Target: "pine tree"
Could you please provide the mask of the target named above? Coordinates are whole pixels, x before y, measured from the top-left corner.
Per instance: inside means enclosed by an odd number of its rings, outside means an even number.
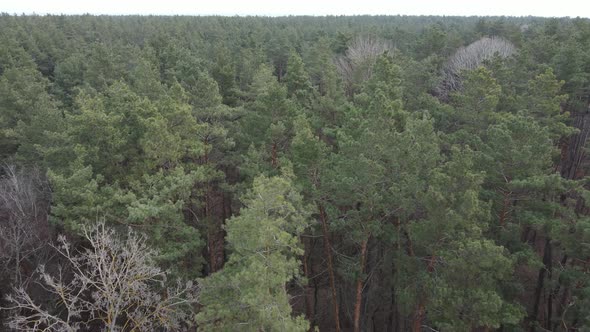
[[[54,191],[52,214],[55,220],[70,230],[77,231],[84,225],[94,223],[103,218],[116,222],[140,227],[151,225],[145,230],[153,244],[161,253],[162,263],[185,274],[199,275],[202,261],[198,253],[202,245],[196,225],[188,223],[183,214],[191,204],[191,193],[196,183],[205,181],[207,174],[203,168],[186,161],[197,159],[204,153],[204,145],[194,138],[200,134],[200,127],[193,115],[180,86],[173,87],[153,102],[134,93],[126,83],[119,82],[112,85],[104,93],[94,96],[83,92],[77,99],[77,112],[66,113],[63,131],[50,133],[41,148],[49,169],[49,175]]]
[[[476,70],[469,71],[465,74],[464,87],[462,91],[452,94],[451,97],[452,103],[456,110],[456,122],[458,122],[458,127],[453,128],[454,130],[463,129],[468,130],[472,133],[486,128],[489,123],[493,121],[495,111],[498,104],[501,92],[501,87],[491,75],[490,71],[483,67],[478,67]]]
[[[259,177],[254,180],[253,189],[241,200],[245,206],[239,215],[228,220],[226,227],[227,237],[232,253],[224,269],[201,281],[201,289],[200,302],[205,306],[197,316],[200,328],[213,331],[231,331],[235,330],[248,331],[306,331],[309,325],[302,316],[292,317],[286,284],[298,276],[300,264],[298,257],[303,251],[299,242],[299,236],[307,226],[309,214],[303,204],[301,195],[297,193],[289,179],[285,177]]]
[[[435,169],[421,200],[424,218],[409,223],[407,240],[411,241],[413,256],[409,275],[401,275],[401,284],[410,283],[413,294],[418,294],[415,304],[413,331],[419,331],[428,311],[428,320],[440,329],[459,330],[470,330],[474,328],[496,328],[503,324],[516,324],[523,316],[523,309],[508,299],[501,286],[511,281],[515,259],[509,255],[506,249],[485,238],[484,233],[487,229],[487,221],[489,217],[489,205],[479,199],[479,195],[484,178],[482,173],[473,172],[475,154],[469,150],[463,150],[453,147],[450,158]],[[402,299],[410,294],[401,294]]]
[[[568,136],[574,133],[573,128],[566,125],[566,123],[569,113],[562,111],[562,107],[569,96],[560,93],[565,81],[558,81],[551,69],[548,69],[528,82],[527,90],[523,97],[523,106],[526,110],[525,113],[535,118],[543,127],[547,127],[551,134],[553,140],[556,141],[560,138]]]
[[[58,130],[61,119],[61,115],[58,109],[58,103],[48,94],[49,82],[36,69],[28,67],[6,68],[0,78],[0,158],[7,158],[18,152],[21,160],[27,163],[35,163],[41,158],[36,146],[44,141],[44,132]]]
[[[320,232],[322,236],[325,260],[326,260],[331,294],[331,303],[335,329],[336,331],[340,331],[340,310],[336,285],[336,277],[334,259],[332,251],[331,238],[331,233],[327,214],[325,208],[329,194],[325,189],[323,183],[327,169],[330,165],[331,154],[330,149],[321,139],[313,134],[310,123],[304,115],[300,114],[294,121],[294,127],[295,135],[292,142],[291,149],[294,171],[296,178],[296,183],[304,196],[316,206],[319,217],[321,232],[311,227],[310,232]],[[304,272],[309,271],[306,258],[304,260]],[[312,313],[308,311],[308,319],[312,319]],[[311,301],[306,294],[306,302]],[[306,275],[307,279],[311,276]]]
[[[248,151],[244,164],[244,175],[251,179],[259,174],[258,169],[265,174],[275,175],[282,164],[286,162],[285,158],[292,133],[292,116],[296,114],[294,102],[289,99],[286,87],[280,84],[272,74],[270,67],[262,65],[259,69],[250,88],[250,93],[252,101],[245,106],[244,116],[241,122],[241,131],[238,140],[242,145],[242,151]],[[249,168],[257,171],[251,172]]]
[[[287,88],[287,94],[296,100],[303,106],[307,106],[310,100],[312,89],[308,74],[305,69],[303,61],[297,52],[291,52],[287,66],[287,73],[284,81],[285,81]]]

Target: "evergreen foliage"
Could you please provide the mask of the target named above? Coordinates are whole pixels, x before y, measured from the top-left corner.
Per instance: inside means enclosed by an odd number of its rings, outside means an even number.
[[[89,271],[61,270],[54,251],[30,241],[39,237],[55,244],[56,234],[65,234],[74,252],[85,252],[89,245],[82,232],[106,219],[107,234],[141,232],[155,264],[175,277],[199,281],[200,300],[174,328],[222,331],[306,331],[312,329],[342,331],[584,331],[590,323],[590,234],[587,141],[590,136],[590,20],[581,18],[352,16],[348,17],[204,17],[14,16],[0,15],[0,162],[7,165],[0,173],[6,192],[0,194],[0,254],[0,264],[0,294],[18,289],[21,298],[45,304],[46,291],[30,285],[37,263],[46,266],[47,275],[83,275]],[[48,312],[63,322],[68,312],[58,302]],[[84,317],[69,317],[68,326],[81,326]],[[152,288],[155,295],[171,286],[162,282]],[[26,311],[10,313],[27,324]],[[30,235],[32,225],[47,225]]]

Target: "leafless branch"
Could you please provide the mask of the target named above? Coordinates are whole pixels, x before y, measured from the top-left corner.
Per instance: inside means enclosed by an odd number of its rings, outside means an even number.
[[[339,57],[335,59],[336,65],[343,79],[349,94],[353,93],[355,85],[367,80],[371,77],[373,66],[379,56],[385,53],[393,53],[394,49],[393,45],[388,41],[370,36],[360,36],[353,40],[349,46],[344,56]]]
[[[484,61],[489,59],[495,56],[499,56],[505,58],[509,57],[516,52],[516,47],[510,42],[500,37],[484,37],[465,47],[460,48],[448,61],[442,70],[443,78],[440,84],[437,88],[437,92],[441,97],[445,98],[453,91],[461,90],[461,72],[465,70],[472,70],[482,65]]]
[[[50,196],[50,192],[46,181],[37,169],[20,169],[13,165],[6,165],[0,169],[0,195],[0,267],[9,274],[10,280],[16,284],[22,284],[22,270],[26,269],[23,265],[35,254],[43,248],[49,236],[49,228],[47,218]],[[34,262],[27,265],[34,266]]]
[[[178,330],[191,320],[190,306],[197,301],[196,287],[190,282],[166,288],[166,273],[156,266],[154,259],[156,252],[147,246],[144,237],[130,230],[125,241],[121,240],[113,230],[106,228],[102,222],[92,228],[83,230],[83,238],[89,245],[89,249],[75,250],[63,235],[58,238],[58,245],[54,247],[68,263],[72,271],[72,277],[67,280],[61,270],[55,276],[47,272],[42,265],[38,270],[40,277],[38,282],[48,293],[52,294],[60,312],[39,306],[22,287],[15,288],[13,293],[7,299],[11,305],[7,309],[14,313],[9,322],[9,326],[20,331],[36,331],[41,329],[49,331],[76,331],[82,327],[89,328],[98,326],[109,331],[133,330],[150,331],[161,329]]]

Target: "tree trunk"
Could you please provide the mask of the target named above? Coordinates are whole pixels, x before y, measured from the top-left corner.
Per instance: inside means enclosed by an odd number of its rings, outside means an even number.
[[[531,231],[531,227],[528,225],[526,226],[524,226],[524,228],[521,234],[521,242],[526,243],[528,242],[529,235]]]
[[[390,310],[386,332],[398,332],[400,328],[400,315],[396,299],[396,292],[395,285],[396,273],[397,273],[395,264],[392,264],[392,279],[393,281],[391,287],[391,297]],[[393,223],[396,229],[399,236],[398,241],[396,241],[395,251],[398,253],[395,255],[399,255],[401,248],[401,222],[399,218],[395,218]]]
[[[529,317],[531,321],[531,331],[534,332],[535,330],[534,326],[532,323],[537,320],[539,308],[541,297],[544,287],[545,276],[547,272],[547,267],[549,266],[551,258],[551,239],[547,237],[545,244],[543,259],[544,266],[540,269],[538,275],[537,284],[534,296],[534,303],[531,316]]]
[[[225,211],[223,211],[224,207],[219,205],[215,209],[212,201],[214,196],[219,196],[215,193],[219,188],[213,188],[209,182],[206,186],[204,214],[207,222],[207,240],[211,273],[217,272],[223,268],[225,258],[224,251],[224,246],[225,232],[223,229],[224,217]],[[224,200],[223,194],[220,196],[214,198],[217,199]]]
[[[426,298],[423,297],[420,301],[414,314],[412,328],[412,332],[421,332],[422,323],[424,319],[426,306]],[[427,272],[431,274],[434,270],[434,266],[436,261],[436,256],[434,253],[430,258],[427,267]]]
[[[503,200],[502,209],[500,213],[499,219],[499,223],[500,227],[504,228],[505,226],[506,221],[510,206],[510,194],[512,194],[508,192],[504,192],[503,195]]]
[[[556,310],[557,317],[561,317],[562,314],[565,307],[565,301],[567,300],[568,290],[569,289],[565,288],[562,295],[561,299],[557,305]],[[552,292],[550,300],[552,302],[547,306],[552,305],[553,300],[557,298],[560,292],[561,288],[561,284],[559,281],[558,283]],[[568,255],[565,253],[561,261],[561,266],[564,267],[567,265]],[[551,330],[556,331],[559,324],[556,320],[556,322],[551,324]],[[548,318],[551,320],[551,313]]]
[[[360,332],[360,321],[362,298],[362,293],[364,282],[364,278],[363,276],[366,260],[368,238],[363,240],[361,244],[360,270],[360,274],[356,282],[356,298],[354,308],[354,332]]]
[[[306,239],[306,237],[302,237],[302,242],[304,243],[304,247],[303,264],[304,274],[307,280],[307,282],[304,290],[305,294],[306,317],[310,323],[310,327],[309,331],[313,331],[314,322],[315,318],[313,303],[313,291],[311,285],[311,276],[309,264],[310,250],[309,239]]]
[[[216,229],[213,218],[211,218],[210,207],[210,186],[208,182],[207,182],[205,191],[204,214],[206,222],[208,223],[207,228],[208,232],[207,233],[208,246],[210,267],[210,273],[214,273],[218,270],[215,257],[216,257],[216,250],[215,235]]]
[[[568,304],[569,296],[570,298],[570,293],[569,288],[565,288],[562,295],[558,308],[558,317],[563,317]],[[553,324],[553,328],[552,331],[557,331],[559,326],[561,322],[557,321]]]
[[[581,167],[586,158],[586,151],[584,147],[590,136],[590,112],[585,110],[580,111],[571,108],[572,126],[580,130],[579,133],[572,135],[567,139],[567,143],[563,145],[561,163],[560,168],[562,177],[569,179],[579,179],[584,177],[584,167]],[[589,102],[586,109],[590,109],[590,104]]]
[[[412,332],[420,332],[424,315],[425,307],[425,305],[423,300],[421,300],[414,314],[412,328]]]
[[[552,323],[553,302],[558,296],[560,292],[561,287],[561,283],[559,281],[552,291],[549,297],[547,306],[548,314],[548,324],[547,329],[556,330],[558,325],[557,323]],[[563,303],[564,299],[563,296],[561,300],[556,308],[557,317],[561,316],[562,312],[560,309],[563,308]],[[561,266],[564,267],[566,266],[568,258],[568,254],[564,254],[561,261]],[[567,292],[567,289],[564,293],[564,296]]]
[[[430,259],[427,267],[427,271],[430,273],[432,273],[434,271],[434,267],[436,260],[436,255],[433,254]]]
[[[425,299],[420,299],[412,318],[412,332],[420,332],[425,309]],[[408,256],[413,257],[415,256],[411,239],[407,230],[403,229],[403,234],[406,239],[406,251]]]
[[[392,287],[391,292],[392,292],[391,309],[390,315],[389,318],[388,331],[395,332],[401,331],[400,330],[400,323],[401,323],[399,310],[398,307],[395,294],[395,287]]]
[[[277,143],[275,142],[273,142],[271,154],[271,163],[272,167],[276,168],[278,165],[278,160]]]
[[[204,211],[203,211],[205,219],[207,223],[207,243],[209,258],[210,273],[214,273],[221,269],[223,262],[223,234],[221,234],[221,242],[220,244],[219,234],[221,227],[212,212],[212,201],[213,191],[211,181],[207,181],[205,184]],[[205,149],[203,159],[203,165],[210,168],[209,149],[209,139],[205,138],[203,142]],[[222,257],[220,262],[219,256]]]
[[[331,248],[327,223],[327,217],[324,208],[320,203],[318,206],[322,228],[324,247],[326,257],[328,264],[328,269],[331,292],[332,297],[333,311],[335,323],[335,328],[336,332],[340,332],[339,308],[336,289],[334,269]]]
[[[391,287],[390,293],[391,295],[390,308],[387,326],[386,331],[389,332],[395,332],[399,331],[400,321],[400,317],[396,299],[396,295],[395,282],[392,282]],[[396,269],[394,264],[392,270],[392,280],[396,280]],[[398,252],[400,248],[398,244],[397,248]]]
[[[549,330],[551,328],[551,324],[553,305],[553,301],[552,301],[554,296],[553,291],[549,294],[547,302],[547,316],[545,322],[545,328]],[[549,280],[551,281],[552,279],[552,253],[551,246],[549,243],[549,250],[544,250],[549,252],[548,257],[549,255],[549,259],[546,266],[547,268],[547,275]]]

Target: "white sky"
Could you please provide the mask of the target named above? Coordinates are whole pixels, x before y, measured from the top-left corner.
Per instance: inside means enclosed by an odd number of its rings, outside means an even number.
[[[156,0],[4,0],[0,0],[0,11],[12,14],[82,14],[86,13],[98,14],[185,15],[266,15],[271,16],[294,15],[360,15],[364,14],[381,15],[429,15],[494,16],[498,15],[515,16],[534,16],[555,17],[571,16],[590,17],[590,0],[444,0],[294,0]]]

